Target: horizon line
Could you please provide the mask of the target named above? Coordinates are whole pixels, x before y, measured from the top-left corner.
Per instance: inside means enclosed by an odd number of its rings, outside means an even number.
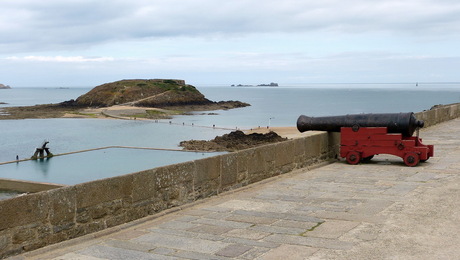
[[[420,81],[406,82],[408,81],[404,82],[318,82],[288,83],[278,83],[279,87],[287,86],[310,85],[348,85],[346,84],[353,85],[391,85],[402,84],[407,85],[411,84],[412,85],[435,84],[460,84],[460,81],[445,81],[447,82],[439,81],[426,81],[428,82]],[[66,85],[33,85],[35,86],[30,85],[14,86],[9,85],[11,89],[16,88],[31,88],[35,87],[42,88],[64,88],[62,89],[71,88],[84,88],[95,87],[106,83],[96,85],[76,85],[72,86]],[[193,83],[194,86],[227,86],[236,85],[235,83]],[[253,84],[247,83],[248,84],[238,83],[244,86],[257,86],[257,84]]]

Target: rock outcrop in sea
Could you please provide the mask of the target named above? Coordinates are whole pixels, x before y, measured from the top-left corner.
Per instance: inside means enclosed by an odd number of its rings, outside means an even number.
[[[106,107],[116,105],[126,105],[146,107],[156,107],[160,108],[186,106],[204,106],[220,104],[229,108],[249,106],[249,104],[237,101],[224,101],[224,103],[211,101],[209,100],[193,86],[186,84],[184,80],[168,79],[133,79],[129,80],[123,80],[104,84],[96,87],[87,93],[77,98],[75,102],[78,106],[93,107]]]

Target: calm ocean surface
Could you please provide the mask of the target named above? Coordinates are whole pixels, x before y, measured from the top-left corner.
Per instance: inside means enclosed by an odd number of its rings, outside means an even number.
[[[164,120],[157,123],[153,121],[131,121],[106,119],[41,119],[19,120],[0,120],[0,162],[13,161],[17,155],[21,158],[29,158],[44,140],[48,140],[52,152],[56,154],[107,146],[129,146],[177,149],[180,141],[194,139],[210,139],[231,131],[219,128],[240,129],[271,126],[295,126],[298,115],[319,116],[365,113],[416,112],[429,109],[434,105],[460,102],[460,84],[420,84],[416,88],[415,84],[319,84],[315,85],[269,87],[231,87],[215,86],[197,87],[207,98],[215,101],[226,100],[238,100],[252,104],[248,107],[224,111],[213,111],[213,116],[206,113],[198,112],[193,115],[178,116],[171,120]],[[181,152],[172,152],[114,148],[63,156],[53,157],[48,160],[24,162],[0,165],[0,178],[18,179],[65,184],[73,184],[147,169],[169,164],[202,158],[213,154]],[[54,103],[74,99],[90,90],[90,88],[16,88],[7,90],[0,90],[0,102],[7,102],[0,107]]]

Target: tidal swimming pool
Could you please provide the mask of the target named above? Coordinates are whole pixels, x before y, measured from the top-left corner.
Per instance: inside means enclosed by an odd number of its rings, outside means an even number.
[[[95,150],[86,152],[71,154],[36,160],[24,161],[0,165],[0,178],[12,179],[51,183],[68,185],[72,185],[99,179],[122,175],[167,165],[188,161],[204,158],[221,154],[221,153],[184,152],[174,151],[164,151],[140,149],[122,148],[106,148],[108,149]]]

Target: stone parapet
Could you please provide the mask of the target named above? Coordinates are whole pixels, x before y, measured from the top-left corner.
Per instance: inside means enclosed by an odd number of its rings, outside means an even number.
[[[415,113],[416,118],[420,120],[424,120],[425,122],[425,127],[431,126],[436,124],[460,117],[460,103],[454,103],[456,104],[442,105],[435,106],[429,110],[426,110],[421,112]]]

